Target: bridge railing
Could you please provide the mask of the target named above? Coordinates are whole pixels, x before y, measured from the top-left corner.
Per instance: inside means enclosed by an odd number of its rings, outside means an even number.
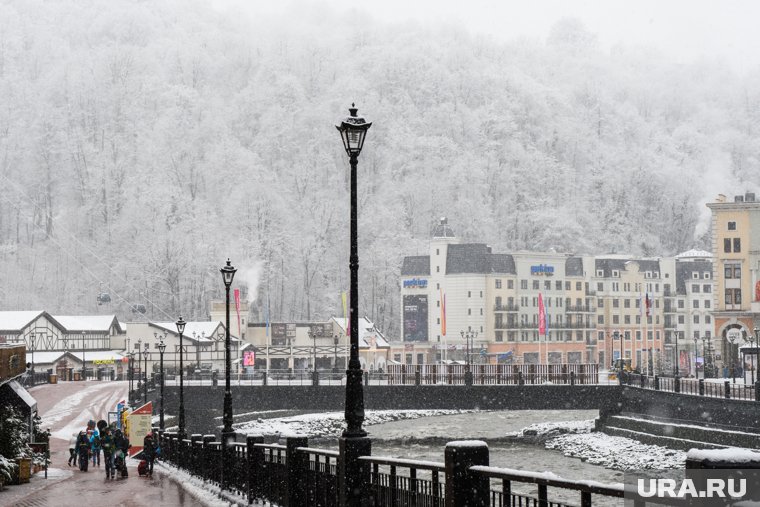
[[[471,364],[469,367],[474,385],[498,385],[539,384],[551,383],[558,384],[599,384],[599,372],[597,364],[562,363],[558,364]],[[410,365],[388,365],[386,373],[389,385],[414,385],[445,384],[464,385],[467,381],[467,365],[453,364],[415,364]]]
[[[371,456],[360,457],[368,466],[358,468],[360,477],[361,505],[388,506],[442,507],[446,505],[535,506],[566,506],[573,494],[580,494],[580,506],[591,506],[593,497],[622,498],[623,486],[601,484],[596,482],[567,480],[550,473],[539,473],[487,466],[489,461],[487,444],[477,441],[460,441],[447,444],[444,451],[445,462],[438,462]],[[264,444],[262,436],[247,435],[245,444],[234,442],[226,463],[229,476],[225,480],[225,487],[230,493],[245,496],[249,504],[262,501],[286,507],[307,505],[330,507],[341,505],[341,472],[341,452],[333,450],[310,448],[306,437],[287,437],[284,444]],[[222,444],[211,435],[193,435],[188,439],[177,434],[155,429],[159,437],[163,460],[221,487]],[[536,486],[536,491],[517,491]],[[515,489],[514,484],[523,484]]]
[[[760,401],[760,379],[754,384],[736,383],[732,380],[683,378],[677,377],[646,376],[641,374],[628,373],[623,376],[623,383],[627,385],[640,388],[679,393],[681,394],[719,398],[752,401]]]

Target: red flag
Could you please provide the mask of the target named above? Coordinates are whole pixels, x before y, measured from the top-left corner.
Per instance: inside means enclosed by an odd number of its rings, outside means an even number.
[[[646,316],[648,317],[650,316],[651,300],[647,292],[645,296]]]
[[[546,314],[544,305],[542,295],[543,294],[539,293],[538,300],[538,309],[539,331],[539,335],[544,335],[546,332]]]

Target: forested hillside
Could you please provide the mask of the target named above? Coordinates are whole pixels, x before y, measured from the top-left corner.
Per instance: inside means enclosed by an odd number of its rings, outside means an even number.
[[[528,249],[597,254],[670,255],[692,247],[708,247],[705,201],[721,192],[731,195],[760,187],[760,70],[739,74],[718,60],[676,65],[654,50],[632,46],[601,50],[593,35],[572,19],[558,23],[547,40],[518,40],[505,44],[447,27],[432,31],[412,24],[384,25],[360,15],[342,17],[318,7],[296,6],[286,20],[202,1],[0,1],[0,309],[46,309],[60,314],[110,312],[131,320],[130,304],[146,304],[148,319],[206,318],[209,299],[224,295],[219,269],[228,256],[240,270],[235,281],[249,286],[253,319],[261,319],[268,299],[273,320],[308,320],[342,313],[339,294],[348,289],[348,164],[335,126],[353,101],[373,124],[359,162],[361,310],[392,336],[397,336],[399,266],[403,255],[425,254],[432,224],[445,215],[462,239],[489,243],[498,252]],[[101,290],[111,293],[112,304],[98,307],[96,297]]]

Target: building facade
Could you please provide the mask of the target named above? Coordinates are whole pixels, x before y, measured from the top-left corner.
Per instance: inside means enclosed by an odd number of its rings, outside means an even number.
[[[721,194],[715,201],[707,204],[712,213],[712,229],[714,264],[714,335],[709,339],[708,355],[711,350],[718,367],[724,366],[731,367],[743,361],[748,367],[747,360],[743,360],[740,351],[756,357],[758,344],[750,342],[755,329],[760,323],[760,201],[756,200],[754,192],[735,196],[732,202]],[[742,347],[749,342],[752,350]],[[756,359],[752,356],[752,361],[756,364]]]

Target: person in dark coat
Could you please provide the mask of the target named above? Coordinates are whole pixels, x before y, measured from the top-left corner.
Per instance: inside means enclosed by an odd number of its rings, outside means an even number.
[[[109,428],[105,428],[101,433],[101,444],[105,466],[106,476],[107,479],[113,479],[115,474],[114,472],[113,457],[114,446],[113,437]]]
[[[91,447],[90,441],[87,435],[84,431],[80,431],[77,442],[79,455],[79,464],[80,470],[85,472],[88,470],[89,458],[90,447]]]
[[[152,477],[153,468],[154,462],[156,455],[156,442],[154,441],[152,433],[148,433],[144,438],[143,447],[143,456],[146,461],[147,465],[147,473],[149,477]]]

